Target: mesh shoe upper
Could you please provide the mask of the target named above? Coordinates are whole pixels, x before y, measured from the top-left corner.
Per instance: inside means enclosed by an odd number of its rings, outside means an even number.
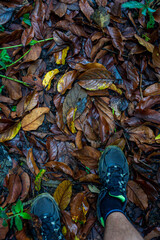
[[[116,146],[110,146],[105,149],[105,150],[102,155],[99,164],[99,174],[102,185],[102,187],[100,193],[98,197],[97,208],[97,214],[99,221],[100,219],[101,222],[102,218],[100,210],[100,204],[107,192],[110,196],[120,199],[124,204],[124,209],[125,207],[127,198],[126,195],[126,186],[128,181],[129,175],[129,173],[128,164],[124,154],[120,148]]]
[[[61,227],[59,211],[57,204],[54,199],[51,195],[47,193],[42,193],[44,194],[40,194],[37,198],[36,197],[32,204],[31,211],[34,215],[36,215],[41,219],[42,223],[41,231],[42,237],[43,240],[64,240],[64,238],[61,231]]]

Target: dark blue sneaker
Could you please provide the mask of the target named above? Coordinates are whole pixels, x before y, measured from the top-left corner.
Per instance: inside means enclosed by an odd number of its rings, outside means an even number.
[[[43,193],[43,194],[38,195],[34,200],[31,207],[31,213],[32,213],[40,218],[42,223],[41,231],[42,239],[45,240],[64,240],[64,237],[61,231],[60,215],[58,206],[54,199],[51,195],[47,193]]]
[[[126,206],[127,200],[126,192],[126,188],[129,177],[129,170],[127,160],[123,152],[119,147],[115,146],[110,146],[106,148],[101,156],[99,164],[99,175],[102,185],[102,187],[100,193],[98,197],[97,208],[97,215],[99,220],[103,226],[106,219],[109,214],[114,211],[118,211],[123,212]],[[101,206],[103,201],[106,196],[109,198],[114,200],[113,202],[115,202],[115,197],[121,205],[122,207],[119,209],[115,210],[113,205],[114,210],[110,209],[107,209],[104,215],[102,211],[103,211]],[[105,211],[105,207],[104,210]]]

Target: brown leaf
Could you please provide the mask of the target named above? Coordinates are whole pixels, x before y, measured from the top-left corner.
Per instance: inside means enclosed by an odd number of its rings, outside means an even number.
[[[105,37],[104,37],[102,38],[94,45],[93,46],[92,50],[91,51],[90,57],[92,61],[94,60],[95,61],[96,54],[100,51],[105,44],[111,40]]]
[[[68,90],[66,89],[71,89],[72,85],[72,84],[75,80],[77,76],[77,71],[75,70],[71,71],[70,71],[66,73],[62,76],[58,82],[57,87],[58,92],[62,94],[63,94]]]
[[[8,119],[9,117],[11,112],[9,108],[5,105],[1,103],[0,102],[0,106],[1,110]]]
[[[33,152],[32,148],[31,147],[28,151],[26,161],[29,168],[31,172],[35,175],[37,175],[39,172],[40,171],[39,168],[38,168],[36,163],[34,159]]]
[[[160,95],[160,83],[155,83],[149,86],[143,91],[143,95],[146,96],[151,96]]]
[[[77,63],[75,67],[75,69],[79,71],[80,72],[86,71],[87,70],[96,68],[97,69],[98,68],[106,70],[106,69],[102,64],[98,63],[89,63],[87,64]]]
[[[26,232],[27,230],[26,229],[22,229],[21,231],[16,232],[16,234],[15,235],[17,240],[32,240],[32,238],[28,237]]]
[[[93,8],[90,6],[87,0],[80,0],[79,2],[79,6],[81,10],[88,20],[90,21],[90,18],[91,16],[94,12]]]
[[[79,181],[82,182],[87,182],[100,183],[99,180],[99,176],[95,174],[88,174],[85,176],[83,176],[79,178]]]
[[[85,52],[88,58],[90,58],[91,54],[91,52],[93,45],[92,47],[92,42],[90,38],[88,38],[85,44]]]
[[[39,95],[38,92],[34,91],[30,93],[26,98],[24,102],[24,112],[26,112],[32,110],[37,104],[39,99]]]
[[[160,112],[156,111],[152,109],[146,109],[142,110],[138,109],[137,111],[136,109],[134,116],[136,116],[138,118],[142,119],[146,121],[155,123],[160,124]]]
[[[155,228],[144,237],[144,240],[150,240],[156,238],[160,236],[160,227],[157,227]]]
[[[137,183],[131,180],[128,181],[127,190],[127,196],[130,201],[134,203],[139,207],[144,210],[148,207],[148,200],[147,196],[143,190]]]
[[[68,111],[67,116],[67,125],[70,131],[74,134],[76,133],[76,127],[75,129],[74,119],[76,111],[77,110],[72,108]]]
[[[88,146],[84,146],[84,148],[79,150],[76,150],[72,152],[72,155],[82,162],[82,164],[83,164],[88,167],[93,169],[98,167],[98,162],[101,155],[101,153],[99,151],[92,147]]]
[[[136,34],[134,35],[135,37],[141,45],[145,47],[149,52],[153,53],[154,47],[154,45],[146,41],[142,38],[140,37]]]
[[[112,39],[113,46],[120,51],[120,56],[122,55],[124,48],[124,44],[123,40],[122,35],[118,28],[114,27],[108,27],[108,30],[110,35]]]
[[[143,125],[139,126],[138,127],[129,129],[129,131],[128,132],[130,137],[129,138],[130,141],[133,141],[137,143],[137,145],[145,143],[152,144],[155,142],[155,136],[153,132],[149,127],[145,126],[141,126]]]
[[[9,93],[9,97],[14,100],[18,100],[23,97],[22,96],[21,85],[19,83],[6,79],[5,81],[3,78],[2,82],[4,86],[6,86],[7,89]]]
[[[38,59],[40,55],[42,50],[40,46],[37,44],[35,46],[34,44],[31,48],[31,50],[24,58],[24,62],[28,62],[37,60]]]
[[[18,122],[12,125],[8,128],[7,129],[2,131],[0,134],[0,142],[3,142],[8,141],[12,139],[16,136],[19,131],[21,127],[21,122]]]
[[[78,83],[80,86],[87,90],[94,91],[99,90],[103,90],[108,88],[113,90],[119,93],[120,94],[122,93],[121,90],[116,87],[113,82],[114,82],[114,79],[109,71],[98,68],[92,68],[94,69],[90,69],[81,74],[78,78],[80,80]]]
[[[160,97],[158,96],[147,96],[149,97],[145,97],[140,101],[139,102],[137,105],[136,109],[145,110],[146,108],[146,110],[153,107],[154,105],[159,104],[160,104]]]
[[[54,198],[58,205],[61,210],[67,209],[66,208],[70,202],[72,194],[72,184],[69,180],[65,180],[61,183],[60,183],[55,191],[53,197],[54,195]]]
[[[83,29],[83,27],[67,20],[63,20],[59,21],[57,24],[56,22],[56,27],[59,28],[61,28],[67,31],[69,30],[70,31],[74,34],[80,37],[81,37],[81,36],[86,38],[88,37],[86,33]]]
[[[160,23],[160,9],[159,7],[156,11],[156,12],[153,13],[154,20],[159,23]]]
[[[6,43],[17,40],[17,39],[21,38],[21,35],[23,31],[22,29],[19,29],[11,32],[7,31],[0,33],[0,44]]]
[[[47,162],[45,165],[46,167],[53,168],[53,169],[61,171],[66,174],[72,176],[70,177],[74,177],[74,174],[72,170],[69,166],[66,166],[68,165],[62,162],[50,161],[51,162]]]
[[[63,17],[65,14],[67,10],[67,5],[65,3],[57,2],[56,5],[55,5],[53,10],[55,14],[59,16],[59,17]]]
[[[31,111],[31,113],[30,113],[23,118],[22,121],[22,127],[24,131],[28,131],[35,130],[43,123],[44,118],[44,114],[49,112],[51,110],[47,107],[39,107],[41,108],[36,108]]]
[[[152,61],[155,67],[156,67],[160,68],[160,44],[159,47],[155,46],[152,54]]]
[[[83,225],[80,229],[78,233],[78,235],[79,239],[84,240],[86,240],[88,235],[89,234],[97,219],[95,219],[97,218],[91,215],[89,215],[89,217],[87,219],[86,224]]]
[[[22,191],[20,197],[21,201],[23,201],[27,196],[29,192],[30,186],[30,180],[29,175],[20,168],[18,172],[20,179],[22,183]]]
[[[81,221],[83,223],[87,222],[86,221],[86,215],[89,209],[89,205],[85,196],[84,193],[78,193],[72,200],[70,204],[71,210],[70,210],[72,218],[72,220],[76,222]]]
[[[58,151],[58,149],[56,141],[52,138],[47,138],[46,146],[49,153],[49,157],[50,161],[52,161],[56,159]]]
[[[22,186],[19,175],[17,174],[12,174],[9,176],[9,180],[8,187],[9,193],[5,201],[2,206],[3,209],[8,203],[12,203],[16,202],[16,201],[18,198],[22,190]]]
[[[75,237],[77,233],[78,229],[77,225],[73,222],[69,212],[65,211],[62,211],[62,215],[63,221],[64,222],[67,229],[67,233],[68,239],[75,240]]]
[[[82,131],[78,130],[80,131],[77,131],[77,132],[75,140],[76,145],[78,149],[82,149],[83,148],[82,141]]]
[[[0,239],[5,239],[7,233],[9,229],[9,227],[7,226],[5,227],[1,224],[3,224],[3,218],[0,218]]]
[[[24,46],[28,45],[30,43],[34,36],[34,31],[32,26],[29,28],[25,29],[22,35],[21,40],[21,41],[23,45]]]

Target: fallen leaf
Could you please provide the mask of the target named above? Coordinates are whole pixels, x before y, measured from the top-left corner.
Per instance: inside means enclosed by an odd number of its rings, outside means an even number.
[[[94,11],[92,7],[91,7],[87,0],[80,0],[79,3],[80,8],[83,13],[90,22],[91,15],[95,12]]]
[[[36,175],[34,183],[35,185],[35,190],[37,190],[39,192],[41,189],[41,184],[43,176],[46,171],[45,169],[40,169],[39,173]]]
[[[142,119],[146,121],[155,123],[160,124],[160,112],[157,111],[152,109],[145,109],[143,110],[137,109],[134,114],[134,116],[136,116],[138,118]]]
[[[154,45],[146,41],[142,38],[140,37],[136,34],[134,35],[137,40],[138,40],[139,44],[145,47],[149,52],[153,53],[154,47]]]
[[[87,90],[94,91],[99,90],[103,90],[108,88],[113,90],[114,91],[119,92],[117,93],[122,94],[122,91],[116,87],[114,83],[114,79],[112,77],[110,72],[109,71],[98,68],[92,68],[94,69],[90,69],[81,74],[78,78],[80,80],[78,83],[80,86]]]
[[[151,96],[160,95],[160,83],[155,83],[149,86],[143,91],[143,95],[146,96]]]
[[[35,61],[39,58],[42,50],[40,46],[37,44],[35,46],[34,44],[31,48],[31,50],[24,58],[24,62],[28,62]]]
[[[28,45],[30,43],[34,36],[34,31],[32,26],[29,28],[25,29],[22,35],[21,40],[21,41],[23,45],[24,46]]]
[[[127,190],[127,196],[130,201],[134,203],[139,207],[144,210],[148,207],[148,200],[147,196],[143,190],[135,181],[130,180],[128,181]]]
[[[33,153],[33,149],[31,147],[28,151],[27,155],[26,162],[31,172],[35,175],[37,175],[39,172],[40,171],[39,168],[38,168],[36,163],[34,159]]]
[[[153,13],[154,20],[159,23],[160,23],[160,9],[159,7],[156,11],[156,12]]]
[[[70,204],[71,210],[70,210],[72,218],[73,221],[77,223],[78,222],[82,223],[82,224],[86,223],[86,215],[89,209],[89,205],[87,201],[86,196],[85,197],[84,193],[78,193],[72,200]]]
[[[68,111],[67,116],[67,125],[70,131],[74,134],[77,132],[75,126],[74,122],[76,114],[77,108],[74,109],[72,108]]]
[[[52,70],[48,72],[47,73],[44,78],[42,82],[42,85],[46,88],[47,92],[51,87],[51,83],[56,74],[60,73],[59,72],[59,70],[57,69],[53,69],[55,70]]]
[[[82,182],[87,182],[100,183],[99,180],[99,176],[95,174],[88,174],[85,176],[83,176],[79,178],[79,181]]]
[[[152,61],[154,66],[160,68],[160,44],[159,47],[155,46],[152,53]]]
[[[22,191],[20,197],[21,201],[23,201],[27,196],[29,192],[30,186],[30,178],[28,174],[20,168],[20,170],[18,171],[20,179],[22,183]]]
[[[24,112],[30,111],[31,110],[35,107],[36,107],[37,104],[39,99],[39,95],[37,91],[34,91],[30,93],[26,98],[24,102]]]
[[[155,228],[144,237],[144,240],[150,240],[156,238],[160,236],[160,228],[158,227]]]
[[[0,142],[3,142],[8,141],[14,138],[18,133],[21,127],[21,122],[17,122],[19,123],[16,123],[4,131],[3,130],[0,134]]]
[[[124,48],[124,44],[122,35],[118,28],[114,27],[108,27],[108,30],[112,40],[113,46],[120,51],[120,56],[122,55]]]
[[[72,84],[76,79],[77,75],[77,71],[75,70],[71,71],[70,71],[66,73],[62,76],[58,82],[57,87],[57,89],[60,94],[64,94],[67,90],[67,89],[71,89]]]
[[[145,143],[152,144],[155,142],[155,136],[151,128],[150,128],[146,126],[141,126],[143,125],[139,126],[138,127],[129,129],[128,133],[129,135],[129,140],[132,141],[136,142],[137,145]]]
[[[15,8],[8,8],[4,6],[1,4],[0,5],[0,25],[2,25],[8,22],[12,16],[13,12],[14,12]]]
[[[77,107],[76,116],[75,114],[75,119],[82,114],[85,108],[85,105],[87,101],[87,95],[85,91],[81,89],[81,87],[77,84],[75,84],[73,88],[70,90],[65,99],[63,105],[63,122],[66,123],[68,111],[72,108],[72,109],[76,109]]]
[[[104,28],[108,26],[110,22],[110,14],[107,13],[105,8],[101,6],[99,8],[95,10],[91,17],[91,19],[93,19],[95,23],[96,23],[102,28]]]
[[[67,229],[67,231],[68,235],[67,233],[68,239],[76,240],[75,239],[75,237],[77,233],[78,229],[77,225],[73,222],[69,212],[65,211],[62,211],[62,215],[63,221],[64,222]]]
[[[44,118],[44,114],[49,112],[51,110],[47,107],[39,107],[41,108],[36,108],[31,111],[31,113],[30,113],[23,118],[22,121],[22,127],[24,131],[28,131],[35,130],[43,123]]]
[[[63,17],[65,14],[67,10],[67,5],[65,3],[57,2],[54,6],[54,10],[53,8],[54,13],[60,17]]]
[[[6,86],[7,89],[9,93],[9,97],[14,100],[18,100],[23,97],[22,96],[21,85],[19,83],[12,81],[8,79],[3,79],[2,82],[4,86]],[[15,77],[11,76],[14,78],[17,78]]]
[[[74,177],[74,174],[72,170],[69,166],[66,166],[68,165],[62,162],[50,161],[45,164],[46,167],[61,171],[66,174],[72,177]]]
[[[69,48],[68,45],[67,47],[62,50],[62,51],[54,53],[54,57],[56,61],[56,64],[60,64],[65,65],[65,62]]]
[[[59,184],[55,191],[53,196],[58,205],[61,210],[62,210],[66,209],[68,205],[70,202],[72,194],[72,183],[68,180],[64,180],[63,182]]]
[[[8,232],[9,228],[8,226],[4,227],[3,224],[3,220],[4,219],[0,218],[0,239],[5,239]]]

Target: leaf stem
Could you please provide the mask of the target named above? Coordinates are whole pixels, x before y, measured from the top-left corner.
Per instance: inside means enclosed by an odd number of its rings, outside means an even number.
[[[1,75],[0,73],[0,77],[8,79],[13,81],[16,82],[20,83],[27,87],[29,87],[29,84],[26,83],[20,80],[9,77],[8,77],[4,75]]]
[[[0,50],[13,48],[20,47],[24,46],[22,45],[24,44],[18,44],[20,45],[15,45],[7,47],[4,47],[0,48]],[[53,40],[53,38],[47,38],[49,39],[39,40],[35,43],[39,43],[47,41]]]

